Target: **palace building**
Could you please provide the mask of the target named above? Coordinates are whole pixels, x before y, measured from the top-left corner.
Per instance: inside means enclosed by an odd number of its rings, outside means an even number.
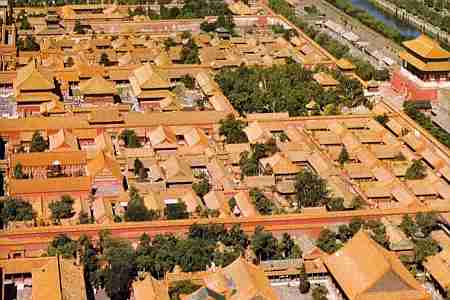
[[[402,45],[407,49],[399,54],[399,55],[402,60],[402,66],[416,76],[424,81],[446,81],[450,80],[450,52],[444,49],[435,41],[424,34],[413,40],[405,41]]]

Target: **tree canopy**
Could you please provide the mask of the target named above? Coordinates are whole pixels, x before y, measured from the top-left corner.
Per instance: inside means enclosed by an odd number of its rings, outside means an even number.
[[[306,105],[313,100],[323,109],[327,106],[333,105],[336,108],[342,104],[352,107],[367,102],[363,94],[363,90],[361,85],[358,81],[346,77],[337,71],[329,71],[331,75],[337,79],[340,83],[337,89],[324,89],[313,78],[313,72],[305,69],[299,64],[295,63],[287,63],[289,64],[267,68],[242,66],[236,69],[223,68],[216,76],[216,80],[224,93],[228,98],[233,106],[240,114],[253,113],[288,112],[290,116],[300,116],[307,115],[308,111]]]
[[[312,207],[324,205],[327,201],[329,196],[329,190],[328,192],[326,181],[320,177],[316,174],[307,169],[303,170],[297,174],[295,185],[298,210],[302,207]]]
[[[406,171],[405,175],[405,179],[412,180],[425,178],[426,174],[426,168],[423,162],[422,161],[418,159],[419,160],[413,160],[412,164],[410,165]]]
[[[42,152],[46,150],[48,146],[47,142],[45,140],[41,134],[37,131],[33,134],[30,146],[30,152]]]
[[[154,210],[149,209],[144,205],[144,200],[135,187],[131,185],[129,192],[130,199],[124,217],[126,221],[149,221],[158,219],[160,217],[160,213]]]
[[[140,143],[135,131],[134,130],[126,129],[122,131],[122,132],[119,136],[119,137],[124,143],[126,147],[131,148],[137,148],[142,147],[141,143]]]
[[[226,119],[220,120],[219,134],[225,136],[225,143],[230,144],[244,143],[248,142],[248,138],[243,130],[245,128],[246,124],[242,121],[235,118],[233,114],[229,114]]]
[[[49,207],[53,221],[58,222],[62,219],[71,218],[75,213],[73,209],[73,205],[75,201],[70,195],[63,195],[59,201],[56,201],[49,203]]]
[[[33,208],[32,210],[32,205],[28,202],[18,198],[7,197],[3,202],[3,205],[1,209],[1,216],[3,224],[5,225],[12,221],[28,221],[33,219],[34,215]]]

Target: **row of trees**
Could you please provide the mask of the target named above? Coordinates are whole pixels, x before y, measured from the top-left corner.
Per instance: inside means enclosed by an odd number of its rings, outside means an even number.
[[[450,16],[440,11],[444,6],[441,4],[446,2],[443,0],[435,0],[437,1],[429,0],[422,1],[418,0],[411,0],[407,1],[397,0],[388,0],[396,5],[396,6],[406,10],[408,12],[421,18],[425,21],[433,25],[438,27],[447,32],[450,32]]]
[[[338,227],[338,231],[337,233],[328,229],[322,230],[316,242],[317,247],[327,253],[333,253],[338,250],[342,247],[344,243],[351,239],[359,230],[363,228],[369,231],[373,239],[381,245],[387,249],[390,243],[386,234],[386,229],[382,222],[375,220],[370,220],[366,222],[359,218],[355,218],[350,221],[349,225],[343,224]]]
[[[215,78],[224,93],[238,112],[242,114],[248,113],[289,112],[290,116],[300,116],[308,114],[307,104],[313,99],[318,105],[320,110],[328,111],[335,113],[341,104],[351,107],[368,102],[363,93],[363,88],[357,80],[351,79],[337,72],[330,71],[340,83],[336,89],[323,89],[313,78],[313,72],[305,69],[300,65],[295,63],[289,63],[285,65],[267,68],[242,66],[236,69],[222,69]],[[335,106],[335,110],[324,109],[328,106]]]
[[[417,271],[423,271],[423,263],[427,257],[437,254],[440,250],[439,245],[436,241],[432,239],[430,235],[433,230],[439,229],[437,222],[437,218],[436,214],[431,212],[432,213],[418,213],[414,218],[409,215],[404,215],[401,223],[399,227],[414,244],[414,255],[413,259],[404,256],[400,257],[403,262],[413,273],[417,273]]]
[[[21,221],[30,221],[34,219],[35,213],[30,202],[24,200],[20,198],[8,197],[5,201],[0,202],[0,210],[1,222],[3,226],[7,226],[8,222]],[[60,200],[54,201],[48,204],[49,209],[51,213],[51,216],[53,223],[57,224],[61,222],[61,219],[65,219],[73,217],[75,213],[73,209],[74,199],[68,195],[63,195]]]
[[[358,75],[365,80],[369,80],[374,79],[379,80],[386,77],[387,71],[378,72],[370,63],[355,57],[350,54],[349,47],[335,39],[324,33],[321,33],[310,26],[302,19],[296,15],[295,10],[284,0],[269,0],[269,6],[276,12],[282,15],[294,24],[307,35],[318,43],[322,47],[335,57],[339,59],[344,57],[350,60],[357,66],[356,73]],[[377,75],[378,79],[374,76]]]
[[[169,4],[171,2],[167,0],[167,3],[159,2],[160,7],[159,15],[154,11],[150,9],[146,9],[145,6],[138,7],[133,10],[129,10],[129,16],[143,15],[147,15],[153,19],[174,19],[197,18],[203,18],[206,16],[222,16],[229,15],[230,13],[226,4],[223,0],[186,0],[181,8],[174,6],[168,9],[165,5]]]
[[[419,111],[416,106],[413,102],[406,101],[403,105],[403,109],[406,114],[415,121],[432,135],[440,142],[450,148],[450,133],[449,133],[434,123],[433,122],[430,117]]]
[[[77,241],[71,239],[65,235],[58,236],[48,245],[47,255],[60,255],[66,258],[74,258],[78,253],[84,266],[86,285],[88,292],[88,299],[93,299],[93,288],[104,288],[108,296],[113,300],[124,300],[129,298],[129,286],[139,272],[147,272],[157,279],[163,278],[166,273],[172,271],[177,264],[184,272],[192,272],[205,270],[213,262],[218,266],[225,266],[244,254],[247,249],[252,249],[258,260],[262,260],[278,258],[301,258],[301,251],[288,234],[284,234],[280,239],[276,239],[272,234],[259,227],[250,238],[237,224],[228,230],[221,225],[201,225],[193,224],[190,229],[186,238],[181,239],[171,234],[159,235],[151,238],[144,233],[141,237],[138,246],[135,251],[128,241],[112,238],[109,232],[103,230],[100,234],[99,244],[94,247],[93,243],[84,235]],[[171,290],[171,294],[176,294],[176,290],[181,289],[184,284],[174,290]]]
[[[383,22],[378,20],[374,17],[364,10],[353,6],[351,2],[347,0],[326,0],[331,4],[354,18],[355,18],[365,25],[381,34],[394,41],[400,43],[405,40],[405,37],[397,30],[393,28],[386,26]]]

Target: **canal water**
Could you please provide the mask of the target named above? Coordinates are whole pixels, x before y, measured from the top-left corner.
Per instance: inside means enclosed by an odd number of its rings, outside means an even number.
[[[402,22],[396,18],[390,15],[374,5],[367,0],[350,0],[354,6],[364,10],[369,14],[385,24],[390,27],[397,29],[401,34],[407,38],[414,38],[420,35],[420,32],[413,26]]]

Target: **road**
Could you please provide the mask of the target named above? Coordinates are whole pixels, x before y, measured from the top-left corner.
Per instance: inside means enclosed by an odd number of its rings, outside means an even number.
[[[318,8],[321,12],[326,14],[327,18],[339,24],[349,30],[360,36],[362,40],[369,42],[371,49],[375,49],[380,51],[386,56],[397,62],[399,62],[398,52],[402,51],[404,49],[402,47],[393,41],[387,38],[363,24],[356,19],[346,14],[324,0],[313,1]]]

